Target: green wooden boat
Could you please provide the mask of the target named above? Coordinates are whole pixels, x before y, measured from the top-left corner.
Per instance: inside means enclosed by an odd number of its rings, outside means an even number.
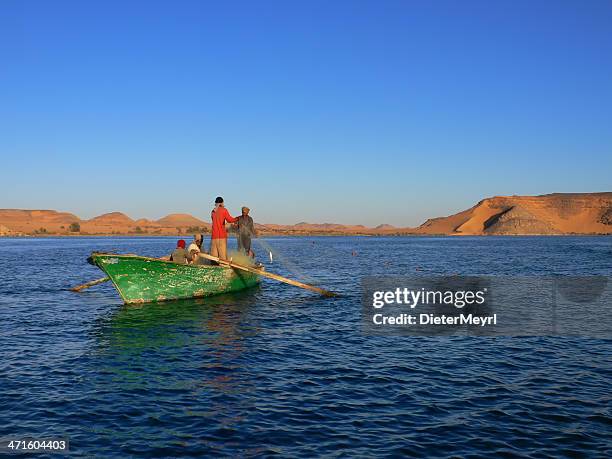
[[[107,274],[123,300],[127,304],[157,302],[177,299],[202,297],[241,290],[259,284],[259,275],[249,272],[241,271],[225,266],[201,265],[186,265],[158,259],[131,255],[123,255],[93,252],[90,258],[91,262]]]

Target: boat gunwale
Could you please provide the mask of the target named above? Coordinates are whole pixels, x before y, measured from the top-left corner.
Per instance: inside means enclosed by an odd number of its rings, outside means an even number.
[[[168,264],[175,266],[186,267],[195,269],[199,269],[203,268],[208,269],[219,269],[232,270],[236,271],[235,269],[229,266],[215,265],[199,265],[185,264],[177,263],[173,261],[150,257],[141,256],[132,254],[118,254],[98,252],[93,252],[91,255],[92,257],[97,256],[103,256],[123,258],[130,258],[163,263]]]

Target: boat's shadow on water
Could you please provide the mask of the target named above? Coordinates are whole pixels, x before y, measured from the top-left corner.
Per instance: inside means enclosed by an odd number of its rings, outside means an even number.
[[[257,288],[238,292],[202,298],[187,299],[136,305],[123,305],[111,315],[99,318],[93,331],[101,347],[131,345],[137,344],[153,347],[158,345],[171,344],[178,335],[202,335],[210,333],[239,335],[252,333],[254,330],[241,326],[256,302]]]
[[[207,343],[213,350],[220,346],[229,348],[233,345],[239,346],[243,339],[257,336],[260,331],[258,324],[262,314],[266,316],[275,315],[278,310],[286,311],[299,310],[317,305],[322,301],[320,297],[311,295],[283,300],[277,300],[273,294],[269,299],[260,286],[241,291],[207,297],[142,304],[120,305],[111,314],[99,317],[91,331],[98,351],[106,351],[133,353],[143,349],[197,347]]]
[[[169,386],[182,387],[186,384],[209,387],[214,386],[219,390],[232,390],[232,374],[239,370],[241,365],[236,363],[245,352],[245,340],[256,336],[259,330],[252,316],[258,288],[239,292],[198,299],[179,300],[155,304],[136,305],[124,305],[109,316],[99,318],[92,330],[93,346],[90,355],[97,370],[95,385],[103,384],[109,378],[124,389],[160,388]]]

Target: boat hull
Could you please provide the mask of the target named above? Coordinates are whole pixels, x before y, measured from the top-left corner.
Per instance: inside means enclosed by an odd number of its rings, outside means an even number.
[[[128,304],[158,302],[186,298],[202,297],[241,290],[257,285],[259,281],[259,275],[247,272],[241,272],[228,267],[207,265],[199,266],[178,264],[168,261],[132,255],[125,255],[93,253],[90,260],[108,275],[124,302]]]

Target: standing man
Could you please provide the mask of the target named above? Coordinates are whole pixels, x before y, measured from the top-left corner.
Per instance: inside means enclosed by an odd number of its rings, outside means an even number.
[[[244,206],[242,209],[242,215],[237,218],[237,236],[238,250],[243,252],[253,258],[254,254],[251,248],[251,236],[256,237],[256,233],[253,220],[249,215],[250,208]]]
[[[211,255],[225,260],[227,259],[227,232],[225,226],[225,222],[235,223],[238,219],[231,216],[224,206],[224,201],[222,197],[217,197],[215,201],[215,207],[212,211],[211,215],[212,225],[211,243],[210,252]]]

